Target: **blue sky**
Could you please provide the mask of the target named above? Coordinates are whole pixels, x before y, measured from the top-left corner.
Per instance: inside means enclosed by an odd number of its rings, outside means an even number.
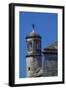
[[[58,33],[57,34],[58,28],[57,24],[58,22],[58,17],[56,13],[43,13],[29,12],[20,12],[19,17],[19,26],[20,24],[19,29],[19,33],[20,31],[19,35],[20,33],[19,38],[19,42],[20,40],[19,45],[19,53],[20,51],[19,56],[20,54],[19,59],[19,63],[20,61],[19,65],[20,63],[19,68],[19,77],[22,78],[26,77],[26,56],[25,58],[26,54],[26,41],[25,37],[26,39],[26,34],[30,33],[32,30],[32,24],[35,24],[35,32],[37,32],[42,38],[42,50],[50,44],[54,42],[55,41],[57,41],[57,37]]]

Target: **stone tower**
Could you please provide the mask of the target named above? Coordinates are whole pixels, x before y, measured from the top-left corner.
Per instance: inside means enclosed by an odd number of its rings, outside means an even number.
[[[41,51],[41,36],[33,30],[35,29],[34,25],[34,23],[32,26],[33,31],[32,29],[32,33],[31,31],[26,37],[26,48],[27,46],[26,53],[26,77],[36,77],[41,76],[42,60]]]

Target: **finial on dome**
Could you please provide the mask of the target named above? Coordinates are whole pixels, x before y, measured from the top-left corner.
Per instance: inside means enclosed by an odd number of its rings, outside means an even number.
[[[35,25],[33,24],[32,26],[34,30],[35,26]]]
[[[32,24],[33,31],[31,32],[34,32],[35,28],[35,26],[36,25]]]

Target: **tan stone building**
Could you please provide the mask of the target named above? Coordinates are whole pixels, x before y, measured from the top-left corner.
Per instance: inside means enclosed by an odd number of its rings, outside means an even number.
[[[41,42],[42,44],[41,40],[42,42],[41,37],[38,33],[37,34],[34,30],[34,26],[33,24],[33,28],[32,32],[31,32],[27,35],[26,36],[26,48],[27,46],[26,53],[26,77],[35,77],[44,76],[42,77],[46,76],[44,77],[49,76],[57,76],[58,74],[58,47],[57,42],[52,43],[52,44],[45,48],[44,49],[43,53],[42,51],[42,47]],[[44,57],[44,62],[41,61],[43,61],[42,58],[42,53]]]

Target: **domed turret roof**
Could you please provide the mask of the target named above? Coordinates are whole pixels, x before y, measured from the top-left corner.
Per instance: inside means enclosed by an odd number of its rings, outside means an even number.
[[[33,38],[38,37],[36,38],[41,38],[41,36],[33,30],[33,31],[29,33],[26,37],[27,38]]]
[[[32,33],[31,31],[28,35],[27,33],[26,39],[29,38],[33,38],[38,37],[36,38],[41,38],[41,37],[38,33],[34,31],[34,26],[33,24],[33,28]]]

